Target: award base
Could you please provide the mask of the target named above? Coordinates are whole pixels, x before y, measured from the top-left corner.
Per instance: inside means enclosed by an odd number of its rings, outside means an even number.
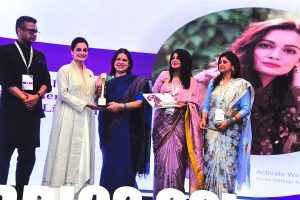
[[[106,98],[98,98],[97,106],[100,107],[106,107],[107,106],[106,102]]]

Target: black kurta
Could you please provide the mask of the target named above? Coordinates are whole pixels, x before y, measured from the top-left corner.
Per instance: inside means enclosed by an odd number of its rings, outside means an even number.
[[[2,87],[0,106],[0,145],[10,146],[12,147],[33,146],[38,147],[40,144],[39,136],[40,128],[40,118],[45,116],[42,106],[42,101],[40,100],[33,110],[30,111],[26,109],[23,102],[6,90],[7,87],[15,86],[22,90],[22,75],[27,73],[27,69],[15,44],[10,44],[8,45],[0,46],[0,83]],[[36,94],[42,85],[47,85],[47,92],[51,92],[51,84],[50,75],[46,63],[44,54],[34,49],[33,50],[33,57],[31,65],[29,69],[29,75],[33,75],[33,90],[25,92],[32,94]],[[30,52],[30,48],[18,42],[19,45],[23,53],[27,63],[29,62]]]

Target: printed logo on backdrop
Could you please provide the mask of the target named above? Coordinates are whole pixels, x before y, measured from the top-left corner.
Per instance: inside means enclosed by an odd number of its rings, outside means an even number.
[[[46,112],[54,112],[56,101],[58,97],[57,92],[57,86],[56,77],[57,73],[55,72],[50,72],[51,79],[52,91],[51,93],[46,93],[43,97],[42,103],[43,109]],[[0,86],[0,99],[1,97],[2,88],[0,84]]]
[[[56,102],[58,98],[58,88],[56,77],[57,79],[57,72],[50,72],[51,79],[52,91],[50,93],[46,93],[43,98],[42,103],[42,105],[44,112],[53,113],[55,109]],[[96,114],[99,112],[95,111]]]
[[[56,80],[57,72],[50,72],[51,79],[52,91],[50,93],[46,93],[43,98],[42,103],[43,108],[44,112],[54,112],[55,107],[57,99],[58,99],[57,88],[57,82]]]

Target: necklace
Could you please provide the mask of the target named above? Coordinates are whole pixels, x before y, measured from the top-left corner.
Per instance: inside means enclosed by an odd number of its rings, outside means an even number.
[[[173,77],[171,84],[172,94],[172,96],[175,96],[178,92],[181,86],[182,85],[180,80],[178,81],[178,85],[175,87],[174,81],[175,82]]]
[[[231,79],[227,82],[226,83],[222,83],[224,82],[224,79],[221,80],[220,85],[222,85],[220,86],[225,85],[232,82],[233,78],[229,78]]]
[[[233,79],[231,77],[230,81],[225,84],[224,83],[223,85],[223,81],[220,82],[220,87],[219,94],[220,98],[219,107],[222,108],[223,101],[226,93],[229,88],[231,85]],[[224,85],[227,85],[227,88],[224,88],[225,91],[222,93],[223,89],[223,86]]]

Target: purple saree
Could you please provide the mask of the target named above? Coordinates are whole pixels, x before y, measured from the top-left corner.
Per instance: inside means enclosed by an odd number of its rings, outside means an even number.
[[[178,91],[173,97],[178,102],[183,102],[187,104],[187,106],[180,108],[176,108],[173,114],[167,114],[164,109],[156,109],[155,114],[153,132],[152,136],[153,140],[154,156],[154,180],[153,199],[156,199],[158,192],[165,188],[174,188],[184,192],[184,181],[187,167],[189,167],[190,184],[199,189],[203,189],[203,136],[199,126],[200,118],[200,110],[205,92],[204,86],[200,85],[194,78],[191,78],[191,84],[189,89],[185,89],[181,86]],[[171,93],[171,83],[168,82],[169,76],[168,72],[164,71],[159,76],[151,90],[155,93]]]

